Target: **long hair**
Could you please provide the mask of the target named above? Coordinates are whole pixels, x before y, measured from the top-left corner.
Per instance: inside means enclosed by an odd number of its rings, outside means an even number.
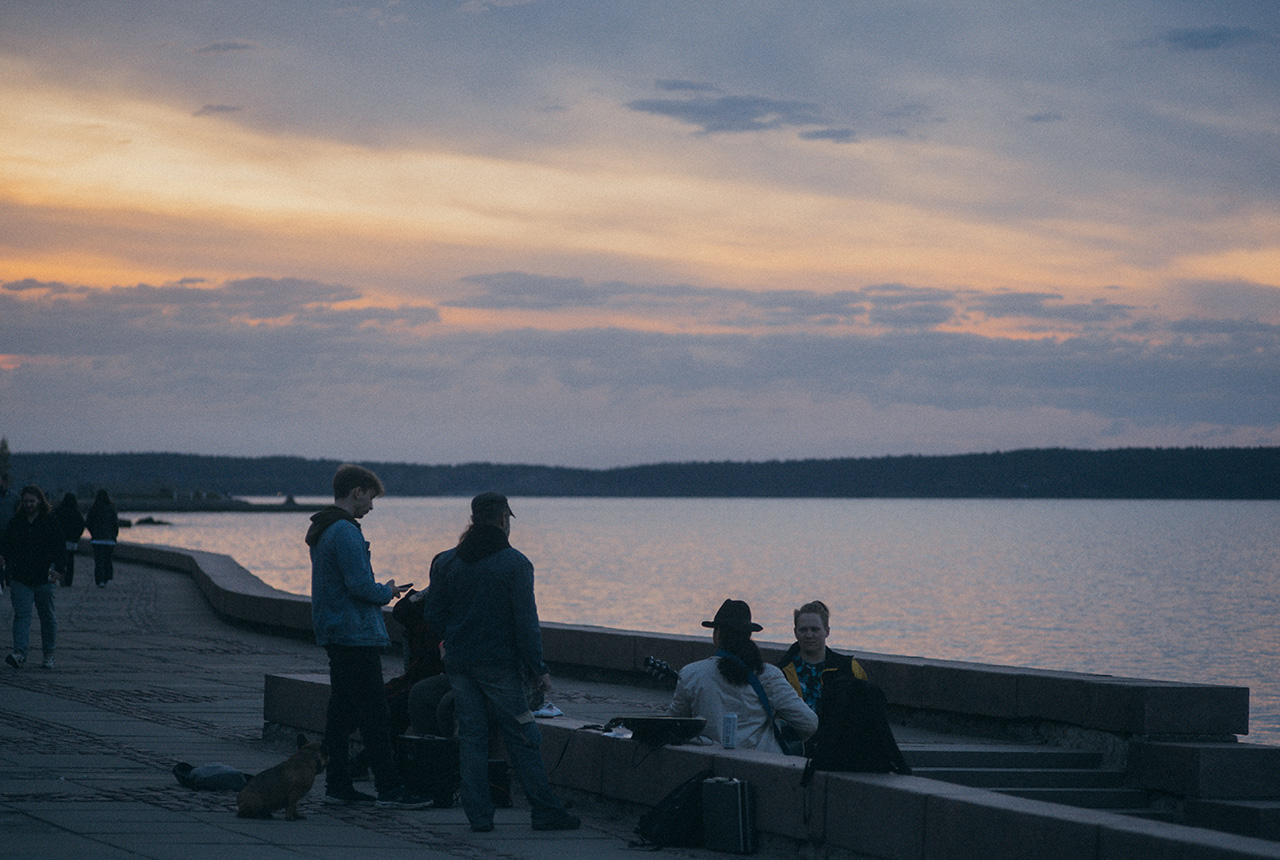
[[[764,668],[762,655],[757,645],[752,641],[750,632],[721,627],[716,629],[719,634],[719,648],[739,659],[734,660],[723,657],[718,658],[717,667],[721,674],[731,685],[740,686],[747,684],[750,672],[760,673]]]
[[[32,484],[23,487],[19,493],[19,497],[26,495],[33,495],[38,499],[39,505],[39,512],[48,514],[51,509],[49,504],[45,495],[39,486]]]

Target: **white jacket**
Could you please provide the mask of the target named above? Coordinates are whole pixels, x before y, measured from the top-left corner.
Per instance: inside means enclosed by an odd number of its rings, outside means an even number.
[[[714,657],[687,665],[681,670],[678,684],[667,712],[667,716],[691,716],[706,717],[707,723],[701,734],[722,743],[723,718],[726,713],[738,714],[737,744],[740,748],[782,753],[754,688],[748,683],[738,686],[731,685],[720,672]],[[759,677],[773,709],[775,718],[783,721],[805,739],[814,734],[818,726],[818,718],[795,691],[779,668],[767,662]]]

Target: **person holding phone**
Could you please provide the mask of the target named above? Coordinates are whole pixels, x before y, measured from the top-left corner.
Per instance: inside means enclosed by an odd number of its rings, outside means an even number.
[[[317,643],[326,649],[330,670],[330,694],[323,742],[330,755],[327,768],[325,802],[339,804],[374,804],[385,808],[418,809],[431,805],[431,800],[417,796],[405,788],[396,767],[391,744],[391,718],[384,691],[381,655],[390,644],[381,609],[412,586],[376,582],[368,544],[358,521],[372,510],[375,499],[385,493],[377,474],[356,464],[340,465],[333,480],[335,502],[313,515],[306,539],[312,563],[312,619]],[[348,751],[350,735],[359,729],[378,796],[357,791],[352,784]]]

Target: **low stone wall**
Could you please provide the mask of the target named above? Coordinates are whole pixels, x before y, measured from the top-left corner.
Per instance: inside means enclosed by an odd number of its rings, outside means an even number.
[[[1247,687],[1170,682],[859,652],[853,652],[900,713],[961,723],[970,734],[987,730],[1021,734],[1028,739],[1059,739],[1069,728],[1098,735],[1081,741],[1102,749],[1105,735],[1122,739],[1233,741],[1248,732],[1249,692]],[[310,599],[271,588],[227,555],[121,542],[116,549],[117,558],[186,572],[192,575],[216,612],[229,619],[291,635],[311,635]],[[643,676],[645,658],[652,655],[678,667],[707,656],[708,637],[651,633],[590,626],[543,623],[544,656],[548,663],[575,673],[596,673],[616,679]],[[789,644],[761,642],[760,647],[769,661],[779,659]],[[388,607],[384,614],[394,638],[399,632]]]
[[[1280,859],[1280,843],[1019,798],[913,776],[820,773],[807,788],[800,785],[802,762],[752,751],[689,746],[650,748],[629,739],[607,737],[566,718],[542,725],[545,762],[554,785],[626,805],[647,806],[699,770],[750,781],[757,792],[757,825],[765,840],[779,840],[807,857],[900,860],[1051,857],[1066,860],[1129,860],[1151,857],[1179,860]],[[963,721],[1076,727],[1079,731],[1148,738],[1140,754],[1152,779],[1168,779],[1166,761],[1195,759],[1196,786],[1230,782],[1232,744],[1205,754],[1203,745],[1178,745],[1178,737],[1233,736],[1247,730],[1248,688],[1162,682],[858,653],[896,706]],[[215,610],[228,619],[297,636],[310,632],[309,600],[268,587],[226,555],[121,543],[116,558],[183,571],[193,577]],[[678,666],[706,655],[707,639],[547,623],[543,629],[547,661],[580,671],[622,675],[641,673],[645,656],[654,655]],[[320,732],[329,689],[325,675],[267,676],[264,691],[265,721]],[[770,657],[782,646],[764,644]]]

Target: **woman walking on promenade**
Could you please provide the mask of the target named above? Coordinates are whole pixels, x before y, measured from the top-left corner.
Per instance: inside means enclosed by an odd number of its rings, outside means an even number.
[[[54,514],[60,525],[65,543],[65,557],[61,580],[62,587],[71,587],[74,574],[74,559],[79,540],[86,528],[86,522],[80,511],[75,493],[67,492],[58,507],[54,510]]]
[[[90,533],[95,565],[95,582],[98,587],[104,587],[113,577],[113,565],[112,558],[118,534],[119,526],[117,511],[105,489],[99,489],[86,517],[87,527]]]
[[[40,487],[29,485],[21,489],[19,510],[0,536],[0,554],[4,559],[10,580],[10,597],[14,612],[13,623],[13,652],[6,657],[6,663],[16,669],[25,664],[28,649],[33,603],[40,616],[43,664],[46,669],[53,669],[57,627],[54,611],[54,587],[65,551],[61,530]]]

